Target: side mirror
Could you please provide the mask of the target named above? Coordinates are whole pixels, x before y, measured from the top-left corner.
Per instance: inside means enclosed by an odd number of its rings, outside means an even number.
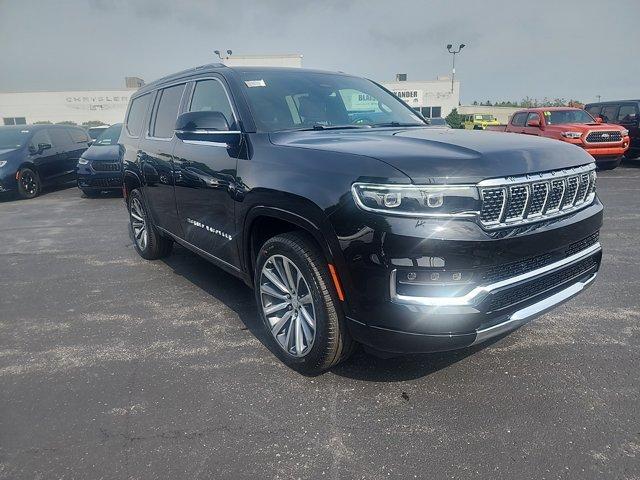
[[[528,121],[527,124],[528,127],[532,127],[541,128],[541,124],[540,119],[535,119]]]
[[[29,152],[34,155],[40,154],[44,151],[52,148],[52,145],[48,143],[39,143],[36,149],[33,145],[29,145]]]
[[[215,143],[224,143],[230,145],[235,145],[239,144],[241,136],[241,132],[236,130],[232,131],[224,114],[218,111],[183,112],[177,119],[175,126],[175,133],[178,138],[184,141],[193,141]]]

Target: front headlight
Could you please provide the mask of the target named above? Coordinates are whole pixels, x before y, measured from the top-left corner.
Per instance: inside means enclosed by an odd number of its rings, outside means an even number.
[[[629,131],[627,129],[623,129],[621,132],[621,134],[624,138],[624,136],[628,136],[629,135]]]
[[[1,161],[0,162],[0,168],[4,167],[7,163],[9,161],[3,160]]]
[[[567,132],[563,132],[562,135],[563,137],[573,139],[580,139],[582,135],[582,133],[580,132],[569,131]]]
[[[355,201],[362,210],[400,216],[423,217],[472,217],[477,215],[480,209],[480,201],[479,192],[477,186],[459,185],[430,185],[426,186],[404,185],[389,185],[362,183],[355,183],[352,187],[352,193]]]
[[[81,165],[85,165],[89,164],[89,160],[86,159],[82,157],[80,157],[78,161],[78,164]]]

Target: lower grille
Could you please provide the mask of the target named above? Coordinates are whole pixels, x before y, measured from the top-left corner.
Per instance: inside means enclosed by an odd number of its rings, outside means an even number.
[[[594,131],[587,134],[586,141],[590,143],[618,142],[622,141],[622,135],[620,131]]]
[[[599,241],[599,232],[597,232],[581,240],[570,245],[565,251],[567,257],[575,254],[590,247]]]
[[[97,178],[91,179],[89,183],[93,187],[101,187],[105,188],[110,187],[120,187],[122,184],[122,177],[111,177],[109,178]]]
[[[551,273],[540,278],[515,287],[509,288],[492,294],[487,304],[487,309],[490,313],[516,304],[529,299],[561,285],[597,267],[597,254],[590,257],[568,266],[561,270]]]

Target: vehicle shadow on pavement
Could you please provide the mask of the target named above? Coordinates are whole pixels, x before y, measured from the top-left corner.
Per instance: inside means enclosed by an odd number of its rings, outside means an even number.
[[[184,278],[235,312],[246,329],[273,353],[273,348],[260,322],[258,311],[255,305],[253,291],[240,280],[220,269],[186,249],[176,244],[173,253],[162,260],[176,274]],[[367,352],[360,346],[349,360],[330,370],[335,375],[353,379],[377,382],[397,382],[415,379],[427,376],[460,361],[499,340],[500,336],[481,345],[456,351],[431,354],[407,355],[391,358],[379,358]]]

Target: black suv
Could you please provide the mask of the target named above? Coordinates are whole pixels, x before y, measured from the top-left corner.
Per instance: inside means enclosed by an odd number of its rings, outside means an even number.
[[[633,159],[640,157],[640,100],[620,100],[586,104],[584,108],[595,118],[600,117],[604,123],[617,124],[623,126],[629,131],[630,143],[629,149],[625,155],[626,158]]]
[[[77,161],[92,141],[86,131],[79,127],[59,125],[20,125],[0,127],[0,193],[17,193],[23,198],[33,198],[39,194],[43,186],[67,183],[75,180]]]
[[[209,65],[178,73],[147,85],[132,96],[122,134],[125,191],[135,248],[147,260],[168,255],[175,241],[245,281],[254,290],[262,321],[273,349],[285,363],[303,372],[320,372],[348,356],[356,341],[382,352],[434,352],[471,346],[516,328],[585,289],[594,280],[602,258],[598,236],[604,210],[595,193],[596,177],[593,158],[582,149],[549,139],[429,127],[425,120],[379,84],[354,76],[301,69],[243,68]]]

